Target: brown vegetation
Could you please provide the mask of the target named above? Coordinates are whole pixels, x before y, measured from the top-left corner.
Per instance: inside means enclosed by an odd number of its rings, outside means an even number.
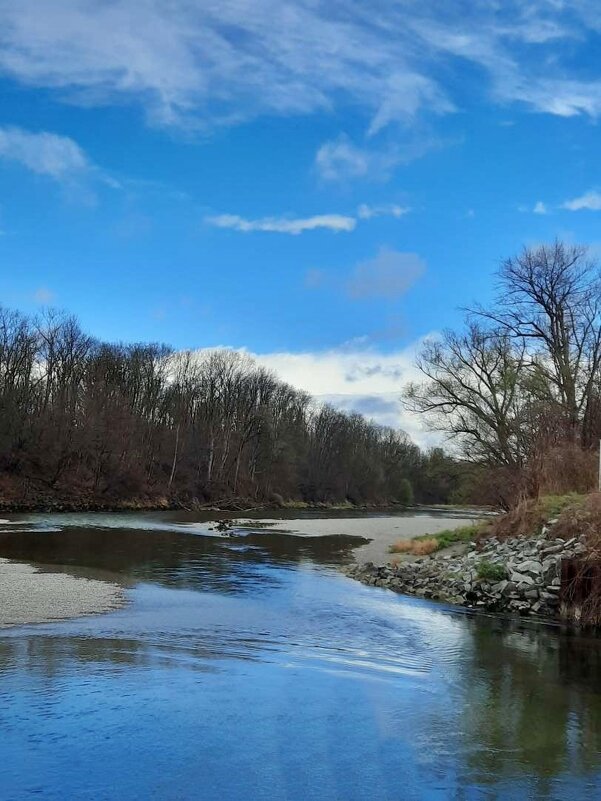
[[[438,541],[433,538],[425,538],[421,539],[401,540],[391,546],[390,552],[400,554],[408,554],[416,556],[424,556],[433,553],[439,549]]]
[[[590,261],[584,248],[557,243],[525,250],[504,262],[498,271],[499,295],[495,303],[486,308],[478,307],[468,313],[464,330],[445,332],[441,339],[427,342],[417,362],[425,380],[409,386],[404,394],[409,408],[424,414],[433,429],[446,432],[456,441],[466,462],[474,464],[472,497],[483,503],[497,503],[507,508],[545,492],[590,491],[595,485],[595,455],[601,433],[601,289],[599,268]]]
[[[113,344],[97,341],[83,332],[75,319],[52,311],[34,319],[0,308],[0,505],[32,506],[62,504],[75,507],[217,504],[256,505],[294,500],[309,503],[379,503],[444,502],[456,491],[461,470],[438,449],[424,455],[404,434],[375,425],[358,414],[345,414],[328,406],[314,404],[307,394],[291,387],[245,357],[227,350],[179,354],[160,344]]]

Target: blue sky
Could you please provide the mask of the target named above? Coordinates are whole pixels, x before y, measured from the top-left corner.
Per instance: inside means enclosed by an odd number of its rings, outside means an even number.
[[[286,379],[346,408],[358,408],[386,423],[401,424],[420,440],[420,423],[407,417],[398,405],[398,387],[413,374],[412,357],[421,338],[460,321],[458,307],[491,297],[495,265],[523,245],[559,237],[600,247],[601,189],[599,118],[601,114],[600,7],[592,0],[516,2],[357,2],[201,0],[0,0],[0,296],[3,303],[32,313],[49,304],[75,312],[89,332],[111,340],[161,340],[182,349],[224,345],[248,350]]]

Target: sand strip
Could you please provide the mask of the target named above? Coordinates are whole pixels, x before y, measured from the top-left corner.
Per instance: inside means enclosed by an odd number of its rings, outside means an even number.
[[[125,604],[125,597],[123,588],[115,584],[94,579],[80,578],[66,574],[41,572],[30,565],[0,559],[0,628],[9,626],[56,621],[115,610]]]

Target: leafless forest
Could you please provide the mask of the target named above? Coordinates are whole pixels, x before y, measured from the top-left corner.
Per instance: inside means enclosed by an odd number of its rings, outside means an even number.
[[[279,503],[283,501],[375,503],[448,500],[457,487],[454,462],[437,449],[425,455],[401,433],[382,428],[355,414],[346,414],[312,402],[310,396],[285,384],[250,360],[228,350],[200,354],[175,352],[158,344],[108,344],[87,336],[74,318],[50,310],[33,319],[3,308],[0,312],[0,497],[9,505],[66,504],[73,507],[118,504]]]
[[[0,310],[0,494],[6,504],[32,506],[47,503],[78,505],[230,503],[301,501],[309,503],[470,502],[512,505],[523,498],[546,492],[587,491],[595,486],[601,419],[601,293],[598,270],[584,248],[557,243],[526,250],[500,265],[496,302],[467,310],[464,328],[426,343],[418,361],[424,381],[402,388],[406,405],[447,438],[449,455],[437,448],[424,453],[403,434],[321,404],[234,351],[176,352],[160,344],[108,344],[87,335],[74,318],[51,310],[33,319],[6,309]]]

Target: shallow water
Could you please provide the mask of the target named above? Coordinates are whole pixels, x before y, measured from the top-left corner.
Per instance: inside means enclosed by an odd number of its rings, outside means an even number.
[[[344,532],[379,534],[384,516],[330,519],[320,527],[313,517],[264,527],[254,521],[224,537],[206,518],[169,514],[8,516],[12,522],[0,525],[0,556],[24,559],[80,574],[115,577],[128,587],[129,607],[109,615],[12,630],[0,636],[0,798],[4,801],[27,799],[139,799],[225,801],[265,799],[355,801],[373,798],[406,801],[498,799],[593,799],[601,797],[601,639],[561,635],[555,628],[512,625],[354,583],[335,570],[366,542]],[[397,516],[383,524],[412,530],[433,522]]]

